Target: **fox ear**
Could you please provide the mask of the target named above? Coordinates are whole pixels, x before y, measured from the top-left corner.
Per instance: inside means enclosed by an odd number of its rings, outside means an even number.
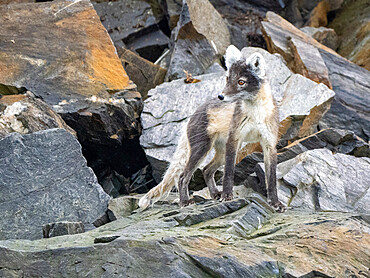
[[[246,59],[246,64],[249,64],[252,68],[253,70],[259,77],[264,78],[265,76],[265,60],[261,54],[259,53],[254,53]]]
[[[226,53],[225,62],[227,69],[230,69],[231,65],[237,61],[241,60],[243,56],[242,55],[241,51],[234,46],[235,45],[231,45],[227,48]]]

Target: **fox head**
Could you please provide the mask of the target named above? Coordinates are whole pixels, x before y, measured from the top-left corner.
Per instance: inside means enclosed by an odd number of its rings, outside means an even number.
[[[231,45],[226,49],[226,66],[228,70],[226,85],[221,95],[218,96],[220,100],[230,101],[238,99],[253,100],[258,93],[261,87],[265,77],[265,61],[263,57],[260,53],[255,53],[246,59],[243,57],[241,52],[235,46]]]

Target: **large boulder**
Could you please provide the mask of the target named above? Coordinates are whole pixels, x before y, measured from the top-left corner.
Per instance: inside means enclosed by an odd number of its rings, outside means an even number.
[[[196,77],[202,82],[187,85],[183,80],[176,80],[168,83],[164,83],[149,91],[148,98],[144,103],[144,109],[142,115],[142,121],[144,129],[140,141],[154,169],[154,177],[158,183],[172,157],[182,130],[186,124],[187,120],[201,103],[216,97],[222,91],[225,84],[225,73],[220,72]],[[315,132],[318,121],[329,107],[331,99],[334,95],[333,91],[323,84],[318,84],[298,74],[293,74],[278,55],[273,55],[262,49],[254,48],[246,48],[241,51],[245,57],[256,51],[263,55],[268,65],[267,72],[275,99],[280,103],[280,115],[282,139],[280,145],[286,145],[289,141],[309,135]],[[246,147],[241,153],[241,159],[253,150]]]
[[[278,53],[282,55],[290,68],[316,81],[323,80],[328,80],[336,93],[335,99],[330,110],[327,114],[327,118],[322,121],[323,128],[332,127],[342,129],[350,129],[367,141],[370,139],[370,119],[368,114],[369,98],[367,97],[370,86],[370,73],[366,70],[350,62],[331,49],[321,44],[279,16],[269,11],[266,15],[266,21],[262,22],[262,30],[267,41],[268,49],[271,53]],[[312,63],[309,57],[315,57],[317,63]]]
[[[291,207],[315,210],[350,211],[354,211],[366,214],[370,213],[370,185],[368,181],[370,180],[370,158],[366,157],[362,157],[358,158],[353,156],[338,153],[334,154],[329,150],[325,149],[318,149],[305,152],[292,159],[282,163],[278,164],[277,172],[277,176],[279,183],[278,195],[280,199]]]
[[[176,27],[172,32],[172,36],[174,40],[174,44],[172,48],[172,52],[171,59],[165,80],[172,80],[181,78],[185,76],[184,70],[195,75],[203,74],[219,57],[225,53],[227,47],[230,43],[230,37],[228,29],[221,16],[208,0],[187,0],[183,2],[180,18]]]
[[[121,47],[127,48],[138,53],[143,57],[153,62],[160,56],[164,49],[168,47],[170,40],[160,28],[161,22],[161,18],[157,16],[148,2],[151,1],[135,0],[121,0],[117,1],[109,1],[98,3],[94,3],[94,7],[98,14],[102,23],[107,30],[119,52]]]
[[[1,28],[0,35],[2,39],[0,45],[0,62],[1,68],[0,83],[20,87],[24,87],[41,97],[49,104],[55,104],[66,99],[98,95],[108,95],[108,91],[112,92],[124,89],[129,85],[129,81],[107,32],[101,23],[93,7],[89,1],[83,0],[72,3],[68,1],[6,5],[0,5],[1,16],[0,21]]]
[[[3,138],[13,132],[24,133],[24,134],[52,128],[63,128],[70,132],[71,134],[76,135],[75,131],[68,126],[59,115],[55,112],[45,103],[39,99],[35,98],[32,93],[28,92],[27,94],[10,95],[2,96],[0,99],[0,138]]]
[[[13,133],[0,141],[0,151],[1,155],[0,162],[0,209],[2,213],[0,221],[0,239],[10,239],[18,238],[35,239],[42,238],[42,225],[52,222],[67,221],[80,221],[89,227],[106,213],[109,197],[101,188],[91,168],[87,167],[86,162],[81,153],[81,147],[76,139],[64,129],[49,129],[29,134],[22,135],[18,133]]]

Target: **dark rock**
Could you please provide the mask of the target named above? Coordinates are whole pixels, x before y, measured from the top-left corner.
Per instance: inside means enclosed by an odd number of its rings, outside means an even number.
[[[69,235],[81,233],[85,232],[84,226],[82,222],[73,222],[63,221],[61,222],[51,223],[43,225],[43,236],[44,238],[48,238],[65,235]]]
[[[173,31],[174,47],[173,45],[171,60],[165,80],[173,80],[185,77],[184,69],[194,75],[198,75],[204,73],[206,69],[212,65],[216,59],[225,53],[227,47],[230,43],[230,37],[229,32],[221,16],[213,6],[206,0],[196,1],[192,0],[188,0],[183,2],[180,18],[177,26]]]
[[[98,3],[94,3],[94,7],[100,17],[100,20],[107,30],[117,48],[127,47],[129,49],[138,53],[143,57],[153,62],[157,59],[166,47],[168,47],[169,39],[162,31],[158,25],[160,20],[156,18],[150,5],[150,4],[140,0],[126,1],[119,1]]]
[[[68,1],[62,1],[24,4],[0,5],[0,23],[2,27],[0,31],[1,40],[0,47],[0,60],[1,68],[0,83],[20,88],[24,87],[43,99],[48,105],[53,105],[65,100],[89,97],[93,95],[108,96],[108,91],[117,91],[129,87],[129,80],[116,53],[115,49],[106,31],[102,25],[93,7],[89,1],[84,0],[72,3]]]
[[[111,242],[115,240],[120,237],[117,235],[103,235],[105,236],[96,237],[94,240],[94,242],[95,244],[100,243],[107,243]]]
[[[88,164],[94,171],[97,176],[99,182],[107,193],[115,197],[121,194],[128,194],[135,191],[144,192],[150,187],[151,174],[151,170],[146,159],[145,154],[139,143],[139,137],[141,133],[141,129],[140,116],[143,104],[139,93],[135,92],[122,92],[114,95],[108,100],[97,98],[86,99],[78,103],[79,106],[83,106],[85,108],[76,110],[73,102],[62,105],[55,105],[54,109],[60,114],[67,124],[77,131],[77,136],[79,141],[82,146],[82,151],[88,162]]]
[[[370,7],[368,1],[364,0],[358,0],[356,1],[345,1],[341,8],[336,13],[334,20],[329,25],[329,27],[334,29],[340,38],[339,46],[337,50],[339,54],[360,66],[370,71],[370,45],[369,41],[370,39],[369,26],[370,28],[369,19]]]
[[[345,130],[331,129],[326,129],[305,138],[296,141],[286,147],[278,150],[278,161],[279,163],[293,158],[299,154],[309,150],[326,148],[330,150],[335,153],[341,153],[351,155],[358,157],[370,157],[370,153],[369,144],[364,141],[353,133],[353,132]]]
[[[0,208],[2,212],[0,238],[4,239],[13,238],[24,238],[33,239],[42,238],[42,224],[63,221],[80,221],[85,224],[92,223],[106,212],[108,203],[109,197],[101,188],[92,170],[86,166],[86,161],[82,155],[80,145],[72,135],[63,129],[49,129],[29,134],[21,135],[17,133],[13,133],[0,141],[0,151],[2,155],[0,159],[0,189],[1,193]]]
[[[0,138],[3,138],[13,132],[23,133],[24,134],[52,128],[63,128],[75,136],[76,136],[75,131],[68,126],[59,115],[52,110],[48,105],[39,99],[35,98],[32,93],[29,92],[25,95],[21,94],[17,95],[7,95],[0,98],[0,106],[2,107],[0,110]]]
[[[320,121],[320,128],[326,128],[330,127],[334,128],[351,130],[366,141],[370,141],[370,116],[369,112],[370,102],[368,95],[370,88],[370,72],[358,66],[339,56],[320,50],[322,56],[329,71],[329,76],[334,90],[336,94],[330,110],[327,113]]]
[[[293,24],[298,28],[302,27],[304,25],[308,26],[319,25],[314,27],[326,26],[327,22],[328,12],[332,12],[337,10],[342,6],[343,0],[292,0],[287,3],[282,13],[283,17],[289,21]]]
[[[334,29],[333,29],[322,27],[317,28],[313,27],[305,27],[300,29],[302,31],[316,40],[320,43],[334,50],[338,48],[339,43],[339,39]]]
[[[294,208],[296,207],[313,210],[352,211],[363,213],[368,213],[370,210],[370,197],[369,190],[370,186],[368,182],[370,178],[370,172],[368,171],[370,163],[370,159],[366,157],[356,157],[338,153],[333,155],[328,149],[320,149],[307,151],[288,161],[278,164],[277,175],[279,182],[279,189],[278,191],[279,199]]]
[[[169,23],[169,27],[171,30],[175,28],[179,19],[182,7],[182,0],[162,0],[160,1],[164,11],[165,11]]]
[[[228,214],[238,210],[242,208],[248,204],[248,201],[244,199],[239,199],[207,206],[199,210],[195,210],[193,206],[188,207],[183,210],[180,215],[173,216],[180,226],[189,226],[197,224],[208,220],[217,218],[226,214]]]
[[[166,74],[166,69],[154,64],[147,60],[126,49],[123,49],[121,55],[120,53],[120,58],[123,64],[126,71],[130,78],[137,86],[138,91],[140,92],[143,100],[147,99],[147,92],[151,89],[162,83]]]

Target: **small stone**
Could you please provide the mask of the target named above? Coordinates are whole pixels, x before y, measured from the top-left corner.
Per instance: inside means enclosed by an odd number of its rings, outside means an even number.
[[[64,222],[60,222],[45,224],[43,227],[43,236],[44,238],[48,238],[65,235],[69,235],[81,233],[85,232],[84,226],[82,222],[70,222],[62,221]]]

